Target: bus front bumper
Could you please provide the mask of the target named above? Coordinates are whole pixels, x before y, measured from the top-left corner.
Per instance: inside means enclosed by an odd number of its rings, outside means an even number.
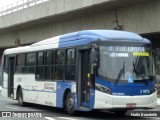
[[[151,108],[155,108],[157,105],[157,92],[154,92],[154,93],[150,95],[136,96],[120,96],[110,95],[96,90],[95,92],[95,96],[94,109],[134,109],[145,108],[143,109]]]

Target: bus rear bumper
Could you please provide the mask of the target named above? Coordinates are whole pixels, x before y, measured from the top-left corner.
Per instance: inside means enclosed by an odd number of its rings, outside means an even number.
[[[95,93],[95,100],[94,109],[137,109],[142,108],[146,109],[151,108],[155,108],[157,105],[157,92],[154,92],[154,93],[150,95],[138,96],[120,96],[110,95],[96,90]]]

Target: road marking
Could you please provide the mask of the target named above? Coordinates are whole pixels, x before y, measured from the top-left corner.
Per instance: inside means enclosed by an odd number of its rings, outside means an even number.
[[[7,108],[17,110],[18,108],[11,107],[7,106],[4,106]]]
[[[58,118],[70,120],[77,120],[79,119],[74,119],[66,117],[58,117]]]
[[[50,117],[43,117],[49,120],[56,120]]]

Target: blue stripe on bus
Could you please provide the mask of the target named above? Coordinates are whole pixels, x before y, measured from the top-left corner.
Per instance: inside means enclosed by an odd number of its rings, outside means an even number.
[[[88,35],[97,36],[99,38],[104,38],[106,40],[118,40],[116,39],[121,40],[127,40],[140,41],[144,41],[144,39],[140,36],[137,34],[125,31],[121,31],[109,30],[84,30],[86,31],[81,31],[80,30],[79,35]]]
[[[81,31],[67,34],[62,35],[60,38],[58,47],[60,48],[63,47],[75,46],[89,44],[89,43],[98,39],[107,41],[108,40],[119,40],[124,41],[122,40],[134,41],[149,42],[147,39],[145,39],[138,35],[134,33],[127,32],[121,31],[105,30],[83,30],[85,31]]]
[[[79,38],[76,40],[72,40],[68,42],[61,42],[63,41],[67,41],[64,39],[60,39],[60,42],[58,47],[61,48],[61,47],[65,47],[76,46],[89,44],[93,41],[94,41],[98,38],[96,37],[91,37],[89,36],[85,38],[80,38],[79,40]]]
[[[67,82],[69,83],[65,82],[57,82],[56,95],[56,107],[58,107],[62,108],[63,106],[63,98],[65,90],[67,89],[71,90],[71,83]]]
[[[89,44],[90,42],[95,41],[98,39],[107,41],[108,40],[122,40],[135,41],[150,42],[146,39],[145,39],[138,35],[137,34],[124,31],[120,31],[106,30],[85,30],[83,31],[75,32],[73,33],[65,34],[60,37],[58,48],[59,46],[59,48],[64,47],[74,46],[81,45]]]
[[[70,38],[71,37],[75,37],[76,36],[77,37],[79,32],[74,32],[70,33],[64,34],[61,36],[61,39]]]
[[[94,89],[90,89],[90,110],[93,109],[95,101],[95,90]]]
[[[91,40],[91,39],[86,40],[88,39],[79,39],[81,40],[67,42],[65,43],[59,43],[59,47],[58,45],[59,48],[63,47],[67,47],[80,45],[84,45],[88,44],[92,41],[96,39]]]
[[[130,83],[116,84],[109,82],[98,77],[97,76],[95,82],[104,86],[107,87],[112,90],[112,95],[120,95],[127,96],[142,95],[150,95],[150,90],[151,90],[155,83],[155,81],[151,82],[150,81],[148,85],[145,84],[147,83]],[[148,92],[144,93],[140,93],[140,90],[144,91],[147,90],[149,91],[149,94]]]

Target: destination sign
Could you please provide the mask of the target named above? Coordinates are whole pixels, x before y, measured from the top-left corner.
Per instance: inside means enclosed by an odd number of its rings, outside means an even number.
[[[145,52],[145,48],[143,47],[138,47],[124,46],[116,46],[115,49],[117,52]]]
[[[129,46],[109,46],[108,49],[110,52],[114,52],[112,51],[117,52],[145,52],[146,50],[145,49],[147,48],[143,47]]]

